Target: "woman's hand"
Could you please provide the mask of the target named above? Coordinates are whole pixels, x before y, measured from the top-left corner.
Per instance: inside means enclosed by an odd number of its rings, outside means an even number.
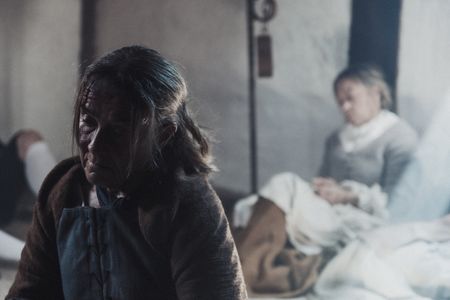
[[[338,184],[335,180],[331,178],[318,177],[313,179],[312,186],[316,194],[333,205],[338,204],[351,204],[356,206],[358,202],[357,196],[349,190],[345,188]]]

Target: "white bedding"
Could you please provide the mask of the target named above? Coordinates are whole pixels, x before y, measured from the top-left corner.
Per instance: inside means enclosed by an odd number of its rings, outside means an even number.
[[[323,269],[311,293],[304,297],[292,298],[298,300],[391,300],[396,299],[401,300],[450,299],[450,217],[431,222],[422,222],[399,224],[386,224],[382,218],[376,217],[350,205],[338,205],[332,206],[314,194],[307,183],[298,178],[292,179],[287,174],[283,174],[284,185],[280,186],[279,182],[271,188],[266,188],[261,195],[277,204],[286,214],[286,227],[290,240],[298,250],[306,254],[318,253],[325,247],[338,247],[342,242],[346,245]],[[235,214],[236,224],[244,224],[251,214],[251,209],[256,200],[254,195],[237,204]],[[274,298],[251,298],[255,299],[276,299]]]

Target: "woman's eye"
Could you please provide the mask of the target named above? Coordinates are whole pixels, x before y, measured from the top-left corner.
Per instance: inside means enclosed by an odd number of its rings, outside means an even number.
[[[88,115],[86,114],[82,114],[80,115],[80,119],[79,126],[81,131],[85,132],[91,130],[95,127],[96,123],[94,119]]]
[[[94,125],[95,123],[94,119],[88,115],[86,114],[82,114],[80,117],[81,124],[82,123],[88,125]]]

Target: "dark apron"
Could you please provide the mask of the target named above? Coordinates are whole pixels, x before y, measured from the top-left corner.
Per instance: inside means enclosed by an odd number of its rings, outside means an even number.
[[[73,208],[65,208],[62,213],[59,224],[57,236],[58,249],[63,291],[66,300],[123,299],[176,299],[168,258],[153,249],[145,240],[139,227],[137,210],[135,206],[127,207],[125,202],[111,201],[103,190],[97,188],[97,194],[101,208],[95,208],[86,206]]]

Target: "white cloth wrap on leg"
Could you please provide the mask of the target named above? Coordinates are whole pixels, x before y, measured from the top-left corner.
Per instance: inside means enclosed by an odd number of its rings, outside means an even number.
[[[281,173],[273,176],[270,180],[261,190],[259,195],[274,202],[286,214],[286,230],[290,240],[296,249],[308,255],[317,254],[325,247],[338,247],[339,242],[347,242],[353,239],[361,232],[381,225],[383,220],[349,204],[343,205],[332,205],[315,194],[310,185],[295,174],[291,173]],[[238,202],[235,208],[233,225],[237,227],[245,227],[251,215],[253,206],[257,200],[257,196],[253,195]]]
[[[2,259],[12,261],[19,261],[21,252],[24,246],[24,242],[0,230],[0,259]]]

